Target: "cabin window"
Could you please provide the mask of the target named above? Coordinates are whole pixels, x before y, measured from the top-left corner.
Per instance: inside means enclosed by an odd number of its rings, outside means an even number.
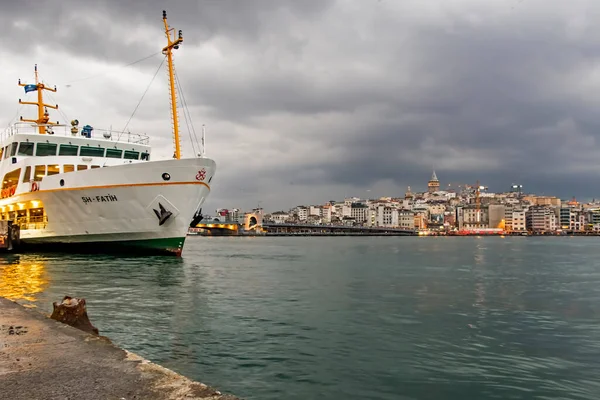
[[[94,147],[82,146],[80,150],[80,156],[101,157],[105,156],[104,155],[104,148],[96,147]]]
[[[86,170],[88,169],[88,166],[86,165],[77,165],[77,171]]]
[[[19,146],[18,152],[17,155],[31,156],[33,155],[34,147],[34,143],[30,142],[21,142]]]
[[[20,174],[21,169],[19,168],[10,172],[5,175],[3,180],[2,189],[5,189],[17,185]]]
[[[92,164],[91,169],[96,169],[101,167],[98,165],[93,165]]]
[[[16,217],[19,223],[20,222],[26,222],[27,214],[27,210],[17,210],[17,214]]]
[[[0,158],[1,160],[4,152],[4,148],[0,148]]]
[[[48,165],[47,170],[47,176],[59,174],[60,172],[59,165]]]
[[[62,156],[77,156],[78,150],[78,146],[74,145],[61,144],[59,148],[59,155]]]
[[[30,216],[29,221],[31,223],[36,223],[43,222],[44,218],[43,212],[43,208],[31,208],[33,209],[29,209]]]
[[[56,156],[57,150],[57,144],[53,143],[38,143],[37,145],[36,152],[36,156]]]
[[[135,151],[131,151],[125,150],[124,154],[124,158],[126,159],[130,159],[135,160],[139,159],[139,152]]]
[[[23,176],[22,182],[25,183],[30,181],[31,177],[31,166],[27,166],[25,170],[25,172]]]
[[[109,158],[122,158],[123,151],[119,149],[110,149],[110,148],[106,150],[106,157]]]
[[[10,156],[15,156],[17,152],[18,143],[16,142],[15,142],[11,144],[11,147]]]
[[[75,166],[73,165],[63,165],[63,171],[64,173],[71,172],[75,171]]]
[[[34,181],[41,181],[44,176],[45,176],[46,172],[46,166],[44,165],[37,165],[35,166],[34,175]]]
[[[150,154],[146,151],[141,154],[141,160],[149,161],[150,157]]]

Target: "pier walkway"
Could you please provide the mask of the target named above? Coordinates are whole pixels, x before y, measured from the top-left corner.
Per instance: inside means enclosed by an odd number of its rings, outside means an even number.
[[[0,296],[0,398],[13,400],[54,399],[119,400],[142,399],[154,400],[183,399],[237,400],[234,396],[225,395],[203,384],[194,381],[115,346],[105,337],[92,335],[47,317],[35,310],[25,308]]]

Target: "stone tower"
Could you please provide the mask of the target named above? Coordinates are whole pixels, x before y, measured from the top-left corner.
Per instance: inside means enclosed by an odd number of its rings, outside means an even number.
[[[429,193],[433,193],[439,191],[440,187],[440,183],[436,175],[435,170],[434,170],[432,174],[431,178],[428,183],[428,191]]]

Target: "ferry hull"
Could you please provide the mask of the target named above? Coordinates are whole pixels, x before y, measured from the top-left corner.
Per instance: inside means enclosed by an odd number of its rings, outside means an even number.
[[[99,239],[94,241],[87,237],[85,241],[77,241],[77,239],[72,237],[64,237],[49,241],[42,238],[38,239],[30,239],[21,242],[20,250],[31,252],[47,252],[60,253],[83,254],[102,254],[125,255],[158,255],[181,256],[185,237],[164,238],[154,239],[124,240],[113,241],[109,239],[105,240]]]
[[[215,163],[209,159],[197,159],[160,161],[108,167],[51,176],[40,183],[38,191],[22,193],[11,199],[13,204],[39,201],[44,206],[47,222],[30,224],[21,230],[21,242],[23,249],[31,249],[102,253],[166,254],[181,256],[187,231],[195,213],[202,205],[210,190],[209,183],[215,171]]]

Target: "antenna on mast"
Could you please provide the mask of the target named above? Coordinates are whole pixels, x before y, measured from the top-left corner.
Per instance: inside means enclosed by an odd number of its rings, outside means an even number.
[[[178,37],[175,37],[175,33],[173,31],[173,40],[171,37],[171,32],[175,29],[170,28],[167,22],[167,16],[166,11],[163,10],[163,20],[165,29],[165,33],[169,44],[163,48],[162,51],[167,57],[168,64],[171,110],[175,150],[174,155],[175,160],[181,158],[179,131],[179,123],[177,109],[177,105],[175,85],[175,81],[172,49],[178,49],[180,44],[183,42],[183,37],[181,29],[178,32]]]
[[[56,85],[53,89],[47,86],[39,80],[37,64],[34,65],[35,80],[35,84],[30,84],[22,83],[19,78],[18,85],[24,87],[25,93],[37,91],[37,102],[32,102],[19,100],[19,104],[38,106],[38,119],[35,120],[31,119],[24,119],[21,115],[20,119],[21,121],[35,123],[38,128],[38,132],[41,134],[52,133],[51,125],[58,125],[58,122],[50,122],[49,117],[48,108],[54,109],[58,109],[58,105],[51,105],[44,103],[43,96],[43,89],[52,92],[57,92]]]

